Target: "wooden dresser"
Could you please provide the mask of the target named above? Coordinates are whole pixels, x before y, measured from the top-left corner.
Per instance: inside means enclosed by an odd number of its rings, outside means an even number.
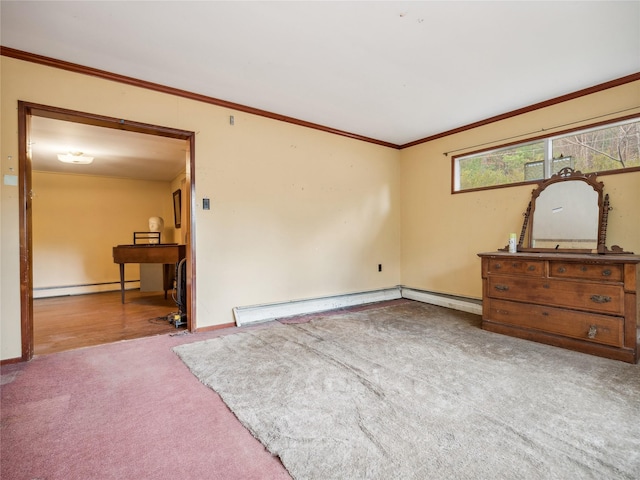
[[[637,326],[640,315],[640,255],[619,255],[491,252],[478,254],[482,260],[483,298],[482,329],[635,364],[640,354]]]

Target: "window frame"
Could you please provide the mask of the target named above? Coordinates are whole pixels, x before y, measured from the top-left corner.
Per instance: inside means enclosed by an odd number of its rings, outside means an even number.
[[[633,121],[640,122],[640,114],[636,113],[632,114],[559,131],[549,134],[539,135],[525,139],[497,145],[490,148],[485,148],[451,156],[451,193],[456,194],[503,188],[515,187],[525,185],[537,184],[549,178],[550,176],[550,160],[552,156],[553,140],[576,132],[585,133],[608,126],[614,127],[618,124],[632,123]],[[463,189],[459,189],[459,160],[468,157],[484,153],[486,154],[516,146],[523,146],[541,141],[545,141],[544,178],[540,179]],[[598,176],[605,175],[626,173],[640,171],[640,166],[629,167],[609,170],[598,171],[586,173],[594,173]]]

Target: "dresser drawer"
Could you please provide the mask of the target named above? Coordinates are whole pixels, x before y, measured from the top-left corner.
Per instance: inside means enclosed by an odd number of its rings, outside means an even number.
[[[549,262],[549,277],[579,279],[603,281],[608,282],[623,282],[623,269],[622,265],[606,265],[586,264],[555,261]]]
[[[488,276],[487,281],[487,289],[486,296],[499,299],[523,301],[528,303],[541,304],[572,308],[599,313],[624,315],[624,293],[622,285],[618,285],[548,279],[505,276]]]
[[[511,259],[488,259],[488,274],[497,274],[537,276],[539,277],[543,276],[545,271],[544,268],[545,263],[541,261],[519,260]]]
[[[597,343],[618,347],[622,347],[624,338],[623,318],[574,311],[557,308],[492,299],[487,299],[489,305],[487,311],[489,316],[486,320],[526,328]]]

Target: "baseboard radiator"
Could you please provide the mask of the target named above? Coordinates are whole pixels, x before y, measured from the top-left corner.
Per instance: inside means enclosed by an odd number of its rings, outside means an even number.
[[[404,287],[400,287],[402,291],[402,298],[405,298],[431,304],[479,315],[482,315],[482,300],[465,297],[449,295]]]
[[[87,284],[69,285],[46,287],[33,288],[33,298],[42,298],[99,293],[120,290],[120,281],[114,282],[107,282]],[[140,288],[140,280],[129,280],[125,282],[125,290],[138,289]]]
[[[481,301],[464,297],[453,296],[424,291],[401,286],[371,291],[278,303],[251,306],[235,307],[233,311],[236,325],[241,326],[294,316],[320,312],[377,302],[405,298],[480,315],[482,311]]]

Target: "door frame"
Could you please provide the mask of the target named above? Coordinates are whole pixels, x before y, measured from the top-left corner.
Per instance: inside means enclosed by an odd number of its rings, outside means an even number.
[[[34,351],[33,316],[33,254],[32,239],[33,235],[32,224],[32,161],[30,147],[30,118],[35,116],[67,121],[101,127],[186,140],[188,144],[188,162],[186,162],[186,179],[185,188],[187,199],[186,218],[182,221],[189,227],[185,238],[187,265],[187,331],[196,332],[195,311],[195,265],[196,257],[194,237],[195,229],[195,132],[154,125],[33,103],[19,100],[18,105],[19,203],[20,271],[20,292],[22,360],[27,361],[33,357]]]

